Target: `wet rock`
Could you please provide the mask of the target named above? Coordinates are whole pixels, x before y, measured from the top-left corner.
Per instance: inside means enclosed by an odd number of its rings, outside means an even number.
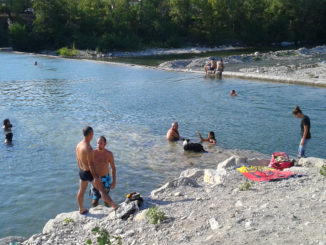
[[[26,238],[19,236],[10,236],[0,239],[0,245],[6,245],[11,244],[20,243],[26,240]]]

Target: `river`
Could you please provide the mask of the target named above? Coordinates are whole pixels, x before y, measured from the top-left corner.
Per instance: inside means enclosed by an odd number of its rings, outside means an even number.
[[[0,110],[1,120],[9,118],[13,125],[14,140],[12,145],[0,144],[0,238],[11,235],[28,236],[41,231],[47,220],[54,217],[59,213],[77,210],[76,195],[79,180],[75,154],[75,146],[82,138],[82,128],[88,124],[96,131],[91,145],[96,146],[96,138],[104,134],[108,140],[108,148],[114,153],[117,169],[117,187],[112,192],[113,200],[122,201],[128,192],[137,191],[145,195],[168,180],[178,175],[181,170],[191,166],[200,167],[215,167],[223,149],[248,149],[268,155],[276,151],[285,151],[295,156],[300,138],[300,120],[293,117],[291,112],[296,104],[311,118],[312,128],[312,138],[307,151],[308,155],[326,158],[326,107],[326,89],[313,87],[231,79],[208,79],[199,74],[170,72],[133,66],[119,65],[90,61],[43,57],[25,54],[0,53]],[[215,131],[218,143],[217,147],[203,146],[211,153],[205,154],[185,154],[180,143],[168,144],[165,139],[165,134],[174,120],[179,121],[179,129],[182,135],[198,142],[197,130],[206,136],[209,131]],[[230,98],[229,93],[234,88],[240,96]],[[88,194],[84,201],[86,206],[90,208],[90,198]],[[33,65],[37,59],[38,66]]]

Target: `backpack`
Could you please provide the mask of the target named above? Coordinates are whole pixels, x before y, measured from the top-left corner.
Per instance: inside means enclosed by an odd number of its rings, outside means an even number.
[[[274,153],[273,153],[271,158],[270,165],[271,167],[275,169],[282,170],[286,168],[289,168],[293,166],[293,164],[290,160],[288,154],[287,154],[284,152],[276,152]]]

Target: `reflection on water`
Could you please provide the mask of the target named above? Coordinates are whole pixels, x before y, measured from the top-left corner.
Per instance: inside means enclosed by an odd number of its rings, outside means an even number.
[[[114,153],[117,169],[117,189],[111,192],[115,201],[123,201],[127,192],[138,191],[145,195],[166,181],[178,175],[182,169],[190,167],[216,167],[216,163],[232,153],[239,153],[237,150],[224,152],[225,148],[255,150],[269,155],[273,152],[283,150],[295,155],[299,139],[299,121],[290,114],[293,108],[297,103],[312,120],[312,140],[308,149],[308,154],[325,158],[326,136],[325,124],[322,119],[326,117],[326,110],[323,102],[326,97],[326,89],[281,84],[263,83],[232,79],[212,80],[200,75],[176,73],[74,60],[44,58],[32,56],[0,53],[0,114],[4,118],[9,118],[13,124],[13,147],[0,143],[1,180],[0,185],[0,237],[11,235],[29,235],[40,231],[46,221],[61,212],[68,212],[77,209],[76,196],[79,180],[75,155],[76,144],[82,139],[82,128],[87,125],[92,126],[96,133],[92,145],[101,134],[108,138],[108,148]],[[167,143],[165,139],[166,132],[173,120],[178,120],[181,134],[198,142],[197,130],[205,135],[210,131],[215,131],[218,143],[217,147],[203,146],[210,152],[206,154],[183,153],[182,143]],[[230,89],[235,89],[239,95],[236,99],[229,96]],[[90,207],[90,196],[85,199],[86,207]],[[255,153],[247,151],[240,154],[251,156]],[[36,59],[39,65],[33,66]]]

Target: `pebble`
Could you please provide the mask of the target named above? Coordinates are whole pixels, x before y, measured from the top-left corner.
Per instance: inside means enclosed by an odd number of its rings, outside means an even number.
[[[211,218],[209,221],[210,226],[212,230],[215,230],[221,228],[221,226],[215,218]]]
[[[235,207],[243,207],[243,204],[240,200],[236,202]]]

